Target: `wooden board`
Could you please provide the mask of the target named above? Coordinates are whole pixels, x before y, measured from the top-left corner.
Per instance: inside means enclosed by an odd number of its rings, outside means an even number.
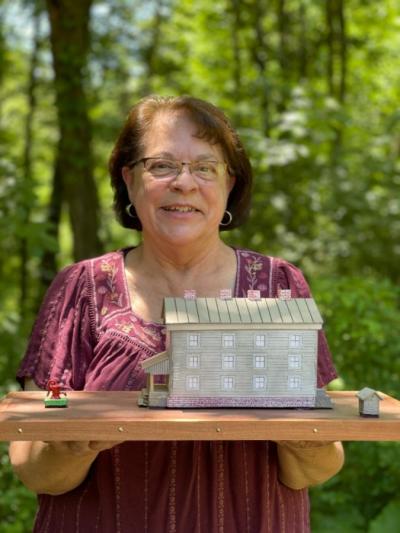
[[[137,407],[138,392],[90,392],[76,391],[68,394],[69,407],[62,409],[46,409],[43,404],[44,392],[10,392],[0,403],[0,440],[48,440],[52,441],[67,440],[335,440],[390,441],[400,440],[400,402],[389,396],[382,395],[380,418],[361,418],[358,414],[358,401],[354,392],[329,392],[335,406],[332,410],[263,409],[157,410]]]

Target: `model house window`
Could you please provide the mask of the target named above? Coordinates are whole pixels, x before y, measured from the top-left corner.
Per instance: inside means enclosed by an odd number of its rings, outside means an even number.
[[[186,381],[186,389],[189,390],[198,390],[200,385],[200,381],[199,376],[187,376]]]
[[[289,376],[288,381],[288,388],[293,390],[296,389],[300,389],[301,387],[301,380],[300,376]]]
[[[264,334],[256,334],[255,337],[255,347],[259,348],[263,348],[266,347],[266,335]]]
[[[288,359],[288,368],[291,369],[301,369],[301,355],[299,354],[289,354]]]
[[[289,336],[289,347],[292,348],[298,348],[302,346],[302,336],[298,334],[294,334]]]
[[[235,345],[235,335],[233,334],[223,334],[222,337],[222,346],[225,348],[233,348]]]
[[[190,368],[199,368],[200,364],[200,358],[199,354],[189,354],[187,357],[187,367]]]
[[[255,354],[253,357],[254,368],[266,368],[266,357],[265,355],[261,355]]]
[[[234,378],[233,376],[222,376],[221,381],[221,385],[223,390],[233,390],[234,388],[235,383]]]
[[[256,375],[258,376],[253,376],[253,389],[256,390],[265,390],[266,388],[267,381],[266,376],[260,375]]]
[[[200,345],[200,335],[198,334],[189,334],[188,337],[188,346],[191,347],[199,347]]]
[[[235,368],[235,356],[232,354],[223,354],[222,359],[222,367],[225,369],[231,369]]]

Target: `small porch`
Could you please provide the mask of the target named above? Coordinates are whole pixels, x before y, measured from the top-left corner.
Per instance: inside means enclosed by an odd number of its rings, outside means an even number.
[[[164,351],[142,362],[142,367],[147,374],[147,387],[141,391],[141,394],[138,402],[140,406],[157,407],[166,407],[169,390],[169,358],[168,353]],[[158,377],[162,377],[166,381],[163,383],[155,382]]]

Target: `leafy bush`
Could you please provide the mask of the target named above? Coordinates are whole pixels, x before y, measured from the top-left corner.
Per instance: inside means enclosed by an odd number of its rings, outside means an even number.
[[[27,533],[31,531],[36,507],[36,496],[25,488],[17,479],[13,473],[9,462],[7,450],[8,446],[4,443],[0,443],[0,526],[1,533]]]
[[[369,529],[369,533],[380,533],[384,531],[386,533],[397,533],[399,528],[400,520],[400,499],[398,498],[391,501],[383,510],[378,516],[377,518],[372,521]]]
[[[398,331],[400,320],[399,300],[400,290],[386,279],[351,278],[316,280],[313,286],[313,291],[326,322],[325,328],[336,365],[342,380],[342,388],[349,390],[359,390],[366,385],[394,396],[399,395],[400,359],[400,338]],[[349,442],[345,443],[346,463],[341,473],[322,487],[312,490],[312,512],[313,532],[318,533],[339,531],[353,533],[370,531],[370,533],[398,531],[393,524],[399,523],[398,496],[400,489],[400,475],[399,470],[400,442]]]

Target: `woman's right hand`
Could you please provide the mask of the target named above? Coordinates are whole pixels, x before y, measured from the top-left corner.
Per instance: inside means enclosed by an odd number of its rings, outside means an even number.
[[[88,454],[93,454],[93,452],[97,454],[102,451],[113,448],[115,446],[122,443],[124,441],[43,441],[47,444],[52,446],[56,450],[78,456]]]
[[[120,443],[115,441],[15,441],[10,443],[9,452],[11,463],[16,474],[29,489],[37,493],[44,493],[56,495],[70,491],[82,483],[89,471],[91,465],[100,452],[111,448]],[[41,390],[33,381],[28,379],[25,383],[25,390]]]
[[[54,495],[58,495],[69,491],[80,485],[88,474],[90,467],[100,452],[115,446],[118,442],[100,441],[82,441],[60,442],[55,441],[49,442],[37,441],[33,442],[27,441],[15,441],[10,443],[9,454],[11,463],[16,474],[27,488],[38,494],[44,493]]]

